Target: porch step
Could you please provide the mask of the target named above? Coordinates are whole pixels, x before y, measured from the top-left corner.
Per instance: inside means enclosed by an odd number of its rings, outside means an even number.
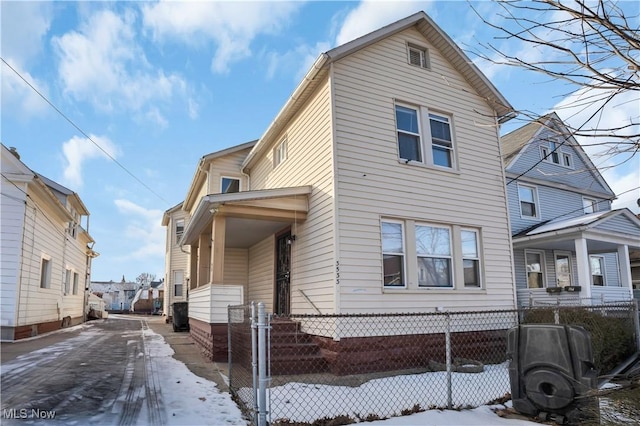
[[[283,318],[278,318],[271,322],[271,375],[309,374],[320,373],[328,371],[328,365],[321,352],[319,346],[315,343],[310,335],[301,331],[299,323]]]

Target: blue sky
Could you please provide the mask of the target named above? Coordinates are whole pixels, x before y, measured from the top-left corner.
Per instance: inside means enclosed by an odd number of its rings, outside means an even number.
[[[423,9],[476,61],[472,51],[498,34],[479,19],[466,1],[344,2],[21,2],[1,1],[1,44],[2,62],[2,111],[0,133],[3,145],[16,147],[26,165],[78,193],[91,213],[89,230],[101,255],[93,263],[92,280],[133,280],[144,271],[163,278],[165,230],[161,225],[162,212],[183,200],[200,156],[261,137],[318,55],[325,51]],[[574,99],[563,96],[570,91],[565,84],[548,81],[537,74],[478,61],[478,65],[515,108],[545,113],[559,104],[570,105],[557,113],[570,124],[589,112],[573,109]],[[640,198],[640,156],[619,165],[621,159],[598,155],[595,148],[587,150],[619,197],[613,207],[628,207],[638,214],[636,199]],[[599,119],[601,123],[618,123],[630,116],[638,118],[640,101],[637,94],[611,105]],[[494,2],[472,2],[483,16],[499,23]],[[525,45],[501,44],[508,52],[534,55]],[[28,81],[62,113],[58,112],[22,80]],[[637,16],[633,2],[621,3]],[[504,130],[511,130],[522,122],[507,125]],[[102,148],[97,148],[83,133]]]

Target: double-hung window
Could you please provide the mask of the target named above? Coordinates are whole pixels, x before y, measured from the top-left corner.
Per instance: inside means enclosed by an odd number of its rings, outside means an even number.
[[[461,232],[461,241],[463,261],[463,265],[464,283],[465,287],[481,287],[480,274],[480,263],[478,237],[478,232],[474,230],[463,229]]]
[[[176,244],[179,242],[184,232],[185,223],[184,220],[180,219],[175,221],[175,238]]]
[[[543,252],[533,251],[525,251],[527,281],[527,288],[542,288],[545,286],[544,267],[544,256]]]
[[[50,288],[51,284],[50,280],[51,272],[51,260],[47,257],[43,257],[41,260],[41,264],[40,287],[43,288]]]
[[[274,168],[284,162],[288,157],[288,148],[287,139],[284,139],[278,144],[274,150],[273,154],[273,158]]]
[[[64,284],[64,295],[68,295],[70,294],[71,276],[71,271],[70,269],[66,269],[65,273]]]
[[[588,214],[593,213],[597,211],[597,201],[594,199],[586,198],[582,198],[583,204],[583,209],[585,214]]]
[[[524,185],[518,185],[518,190],[520,205],[521,216],[524,218],[538,218],[539,214],[537,206],[537,192],[535,187]]]
[[[455,161],[454,143],[451,122],[451,118],[443,114],[430,112],[426,108],[407,105],[396,104],[395,109],[399,158],[407,163],[413,162],[448,168],[455,168]]]
[[[605,275],[604,270],[605,272],[604,258],[601,256],[590,255],[590,265],[591,269],[592,281],[593,285],[598,286],[605,286]]]
[[[405,265],[405,259],[404,228],[401,222],[382,221],[382,243],[383,265],[383,282],[385,287],[405,287],[404,275]]]
[[[452,261],[451,236],[449,228],[421,225],[416,225],[416,250],[418,262],[418,287],[453,287],[452,272]]]
[[[173,279],[174,277],[174,296],[177,297],[181,297],[183,296],[183,292],[184,272],[181,270],[176,270],[175,269]]]
[[[74,272],[73,275],[73,289],[72,291],[75,296],[76,294],[77,296],[78,292],[79,276],[77,272]]]

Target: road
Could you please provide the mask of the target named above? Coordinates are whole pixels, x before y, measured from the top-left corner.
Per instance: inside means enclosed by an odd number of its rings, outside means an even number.
[[[145,331],[148,327],[147,320],[111,320],[100,321],[87,330],[36,351],[28,353],[9,362],[3,362],[1,377],[2,405],[1,425],[27,424],[42,418],[47,419],[47,424],[87,424],[87,419],[91,424],[110,425],[130,425],[141,424],[160,425],[168,423],[162,401],[157,368],[145,343]]]

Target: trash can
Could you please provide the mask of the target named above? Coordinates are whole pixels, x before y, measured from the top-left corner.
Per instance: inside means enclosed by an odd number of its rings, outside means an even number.
[[[188,306],[188,302],[174,302],[172,306],[173,306],[173,328],[174,332],[181,331],[188,331],[189,329]]]

